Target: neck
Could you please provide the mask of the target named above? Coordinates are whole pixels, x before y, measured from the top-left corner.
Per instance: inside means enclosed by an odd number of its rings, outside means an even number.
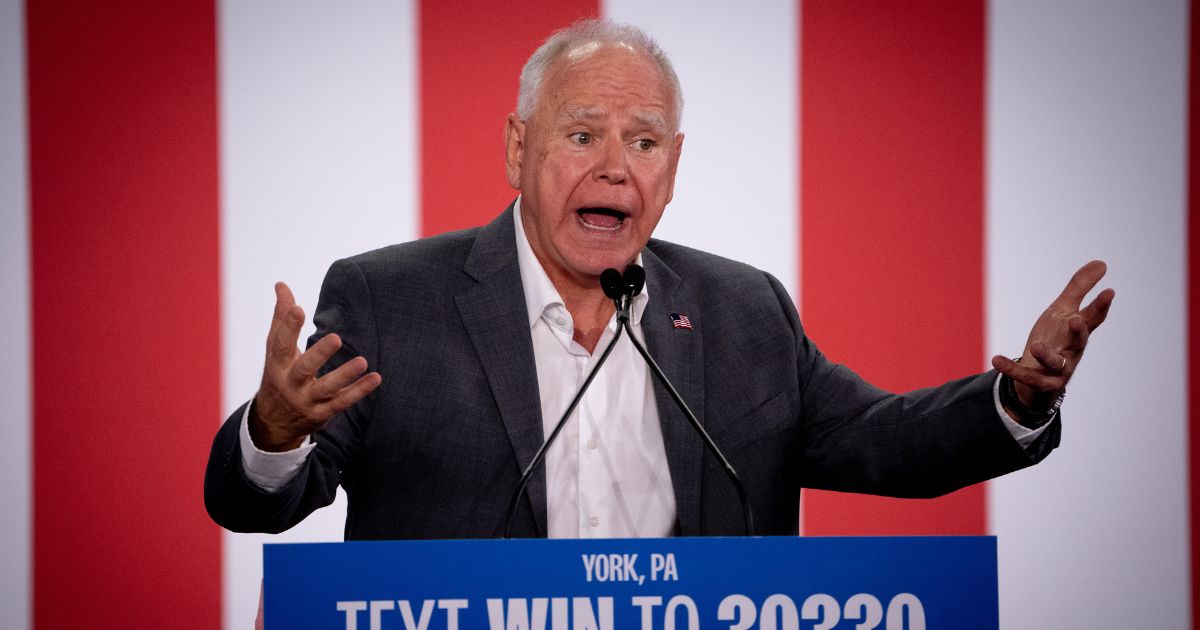
[[[573,339],[590,352],[594,351],[604,330],[615,311],[615,307],[611,299],[606,296],[600,288],[598,278],[590,278],[583,282],[575,282],[562,278],[552,278],[551,280],[564,302],[565,307],[571,315],[574,326]]]
[[[608,322],[615,311],[615,305],[603,292],[600,286],[599,276],[573,274],[553,264],[549,264],[537,246],[538,236],[532,225],[525,222],[522,213],[520,225],[536,259],[559,294],[572,318],[574,326],[573,340],[585,348],[589,353],[593,352]],[[524,213],[523,206],[519,211]]]

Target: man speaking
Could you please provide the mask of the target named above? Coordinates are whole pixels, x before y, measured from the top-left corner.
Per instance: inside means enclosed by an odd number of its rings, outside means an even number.
[[[281,532],[333,500],[338,484],[348,493],[346,539],[493,537],[503,532],[510,502],[530,462],[618,330],[613,303],[600,288],[600,274],[636,263],[645,268],[645,288],[630,304],[630,332],[644,344],[743,480],[759,534],[795,534],[801,487],[908,497],[933,497],[1038,462],[1057,446],[1060,432],[1058,406],[1092,331],[1103,322],[1115,294],[1107,289],[1081,309],[1083,299],[1105,273],[1103,262],[1085,264],[1035,323],[1020,359],[993,358],[995,370],[900,396],[881,391],[824,357],[804,332],[791,299],[773,277],[748,266],[650,237],[672,195],[684,138],[679,128],[683,97],[670,61],[651,39],[633,27],[586,20],[553,35],[534,53],[521,73],[517,109],[506,121],[505,169],[518,199],[487,226],[380,249],[332,264],[314,318],[318,330],[303,354],[296,347],[304,316],[286,285],[279,283],[261,385],[253,400],[233,413],[216,436],[205,476],[205,500],[213,520],[234,531]],[[511,521],[514,536],[611,537],[743,534],[746,530],[736,488],[627,338],[619,340],[533,477]]]

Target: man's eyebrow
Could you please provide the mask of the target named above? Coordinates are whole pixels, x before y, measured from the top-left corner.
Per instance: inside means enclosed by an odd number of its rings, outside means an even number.
[[[646,126],[658,129],[666,129],[670,127],[665,117],[660,112],[647,111],[635,113],[634,117],[637,122]]]
[[[601,108],[593,106],[582,106],[570,108],[560,113],[559,118],[569,121],[590,120],[595,120],[602,119],[607,117],[607,113]]]
[[[566,109],[559,114],[558,118],[562,121],[569,123],[581,121],[593,121],[606,119],[608,115],[607,111],[600,107],[594,106],[579,106]],[[671,125],[661,112],[653,111],[640,111],[633,114],[635,122],[642,126],[663,131],[670,129]]]

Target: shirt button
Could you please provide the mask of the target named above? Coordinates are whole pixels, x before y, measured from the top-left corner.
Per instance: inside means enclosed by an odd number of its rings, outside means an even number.
[[[566,320],[565,318],[560,316],[555,320],[558,325],[561,326],[565,326],[566,324]]]
[[[587,443],[587,447],[592,450],[598,449],[598,443],[597,439],[593,437],[593,438],[589,439]]]
[[[599,517],[594,514],[588,517],[588,525],[593,528],[598,527],[599,523]]]

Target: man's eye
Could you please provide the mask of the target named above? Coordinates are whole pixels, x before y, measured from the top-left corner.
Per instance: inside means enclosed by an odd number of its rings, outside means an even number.
[[[585,132],[577,132],[570,136],[576,144],[583,145],[590,144],[592,138],[589,133]]]
[[[642,151],[648,151],[652,149],[656,146],[656,142],[651,139],[647,139],[639,139],[634,142],[634,146],[638,149]]]

